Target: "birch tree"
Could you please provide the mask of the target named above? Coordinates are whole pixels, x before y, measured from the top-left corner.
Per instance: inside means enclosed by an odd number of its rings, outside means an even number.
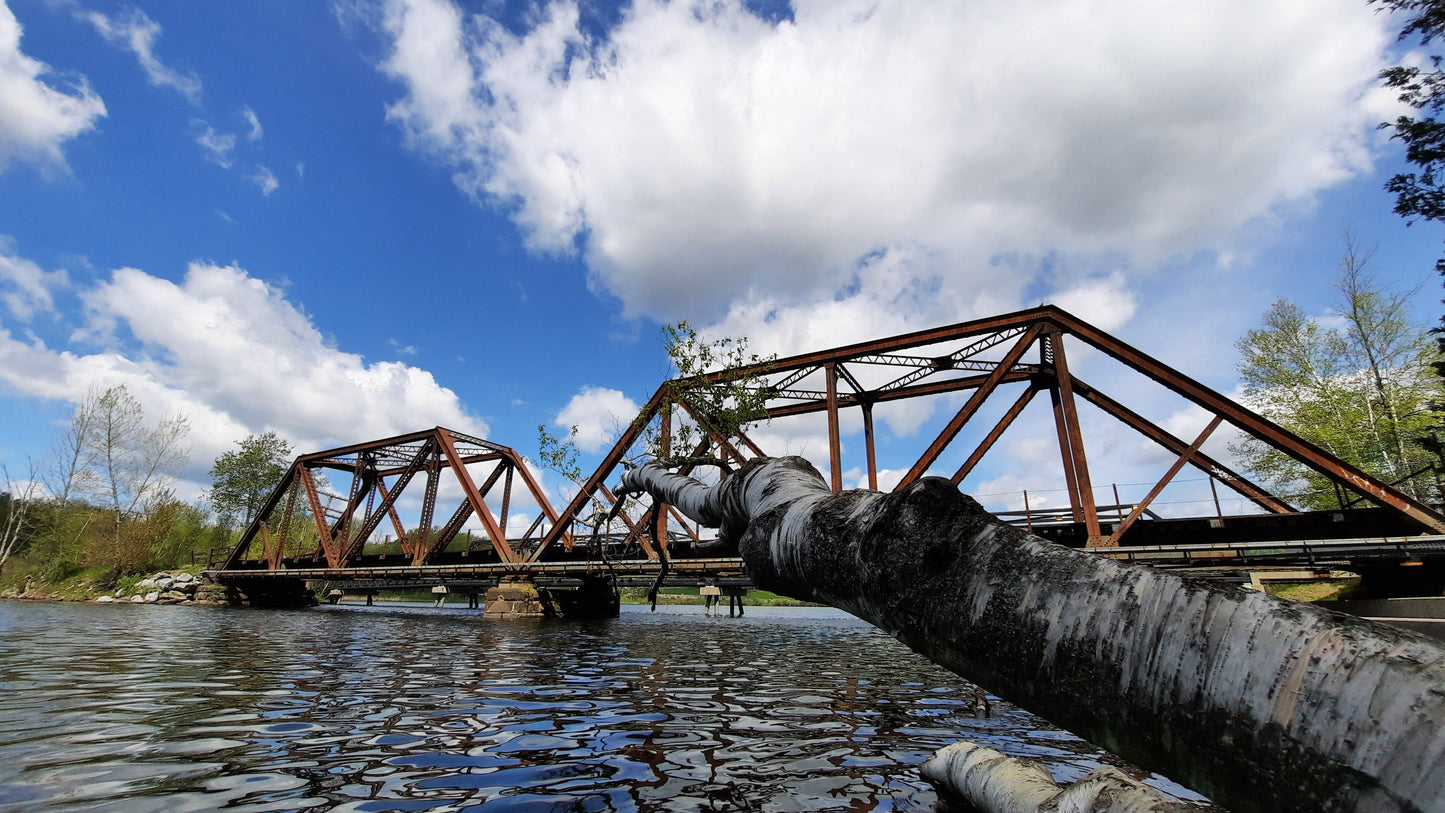
[[[184,442],[189,430],[188,420],[182,415],[168,416],[153,426],[147,426],[142,406],[123,384],[106,388],[93,402],[83,403],[80,408],[91,411],[83,420],[73,421],[88,426],[84,456],[94,472],[92,489],[106,509],[110,525],[111,563],[121,571],[139,561],[144,554],[126,543],[124,528],[126,520],[172,499],[171,477],[185,462],[189,452]]]
[[[0,466],[0,472],[4,477],[4,520],[0,527],[0,572],[3,572],[4,565],[18,549],[33,525],[33,510],[41,495],[40,485],[36,480],[33,465],[29,477],[22,481],[13,480],[7,467]]]
[[[1362,248],[1349,232],[1335,287],[1338,297],[1335,307],[1323,318],[1312,318],[1297,305],[1281,298],[1264,314],[1261,327],[1249,331],[1235,344],[1241,355],[1238,367],[1246,405],[1334,455],[1424,501],[1436,498],[1436,479],[1412,477],[1439,461],[1427,448],[1442,419],[1435,405],[1442,396],[1440,381],[1431,368],[1438,355],[1426,328],[1410,320],[1409,309],[1414,292],[1391,291],[1380,284],[1369,266],[1374,249]],[[1341,508],[1341,497],[1325,478],[1258,440],[1247,440],[1234,447],[1247,467],[1305,506],[1317,509]]]
[[[752,460],[714,487],[674,473],[655,461],[626,472],[618,492],[645,493],[674,505],[736,547],[757,587],[846,610],[894,635],[914,650],[988,690],[1130,760],[1201,792],[1235,813],[1291,811],[1441,811],[1445,801],[1445,646],[1404,630],[1227,585],[1184,578],[1053,544],[996,519],[944,478],[926,477],[892,495],[862,489],[833,494],[817,469],[800,457]]]

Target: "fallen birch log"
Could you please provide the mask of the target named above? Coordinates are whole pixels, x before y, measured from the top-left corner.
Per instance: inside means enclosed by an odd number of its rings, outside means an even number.
[[[1058,785],[1046,768],[1036,761],[1011,757],[991,748],[968,742],[960,742],[944,747],[920,767],[920,775],[953,797],[962,800],[973,809],[997,813],[1197,813],[1204,808],[1178,802],[1134,780],[1113,766],[1101,766],[1068,786]]]
[[[997,520],[945,479],[927,477],[893,495],[861,490],[833,494],[816,469],[801,457],[754,460],[713,488],[652,463],[625,473],[622,490],[653,495],[735,543],[760,588],[841,608],[893,634],[908,646],[976,684],[1149,770],[1157,771],[1238,813],[1286,811],[1445,811],[1445,647],[1414,633],[1227,585],[1193,580],[1055,545]]]

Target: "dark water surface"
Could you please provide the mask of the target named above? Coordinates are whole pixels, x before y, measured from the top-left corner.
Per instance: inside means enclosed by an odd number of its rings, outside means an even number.
[[[1095,749],[996,699],[987,719],[975,719],[975,689],[862,622],[834,610],[750,608],[745,619],[706,618],[699,607],[625,608],[621,618],[603,621],[485,622],[477,611],[405,607],[341,607],[289,612],[186,607],[41,604],[0,601],[0,810],[105,810],[710,811],[931,811],[937,799],[916,768],[938,747],[961,738],[984,741],[1012,754],[1040,757],[1062,778],[1074,778],[1098,763]]]

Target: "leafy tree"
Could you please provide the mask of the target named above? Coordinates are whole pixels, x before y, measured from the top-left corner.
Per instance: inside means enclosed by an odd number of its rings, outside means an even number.
[[[1442,420],[1431,404],[1440,396],[1440,380],[1429,371],[1438,356],[1425,328],[1408,320],[1409,294],[1381,289],[1366,267],[1370,258],[1347,234],[1347,249],[1336,285],[1339,297],[1335,316],[1324,320],[1311,318],[1297,305],[1281,298],[1265,313],[1262,326],[1247,332],[1235,345],[1241,354],[1239,370],[1248,406],[1343,460],[1387,482],[1393,482],[1416,499],[1436,499],[1434,485],[1409,476],[1436,462],[1425,446]],[[1327,480],[1257,440],[1250,439],[1234,447],[1246,466],[1307,507],[1318,509],[1339,507],[1339,498]]]
[[[148,554],[144,535],[127,534],[132,521],[145,518],[152,510],[175,500],[170,484],[173,475],[185,462],[189,452],[184,442],[190,428],[185,416],[171,415],[152,426],[146,423],[143,408],[124,384],[93,390],[78,406],[60,446],[62,453],[71,455],[57,467],[63,495],[95,497],[105,509],[108,530],[104,544],[94,557],[117,573],[130,572],[143,565]],[[90,523],[88,518],[75,531],[76,539],[84,534]]]
[[[730,437],[767,417],[767,394],[762,374],[737,372],[739,368],[765,366],[773,357],[765,358],[750,352],[745,338],[726,337],[709,342],[701,339],[687,321],[662,327],[665,349],[678,374],[672,395],[708,423],[710,428],[723,437]],[[683,415],[672,443],[672,454],[664,458],[656,435],[649,435],[649,454],[661,462],[696,462],[683,459],[707,432]],[[727,371],[719,380],[707,383],[694,380],[710,372]]]
[[[1385,189],[1397,196],[1393,211],[1411,222],[1421,219],[1432,221],[1445,220],[1445,123],[1436,119],[1445,104],[1445,72],[1442,68],[1442,54],[1432,53],[1427,56],[1428,66],[1414,65],[1393,66],[1381,72],[1380,77],[1386,87],[1397,91],[1399,100],[1417,111],[1417,115],[1401,115],[1393,122],[1381,123],[1381,128],[1392,131],[1391,138],[1405,145],[1407,161],[1417,167],[1417,171],[1397,173],[1387,183]],[[1417,39],[1420,47],[1429,47],[1445,33],[1445,0],[1369,0],[1370,4],[1407,16],[1397,40]],[[1441,350],[1445,353],[1445,316],[1435,331]],[[1435,270],[1445,276],[1445,258],[1436,261]],[[1438,375],[1445,377],[1445,361],[1435,364]]]
[[[94,426],[87,439],[86,458],[95,470],[99,494],[112,515],[118,539],[123,520],[158,504],[173,499],[169,483],[171,475],[183,465],[189,453],[183,442],[190,430],[185,416],[169,416],[152,427],[146,426],[144,410],[125,385],[108,387],[93,403],[80,407],[93,410],[87,421]]]
[[[238,523],[245,525],[251,522],[272,490],[283,477],[290,463],[293,452],[291,444],[271,430],[259,435],[253,434],[238,442],[238,449],[226,452],[219,456],[210,470],[212,485],[207,498],[216,512],[222,526],[233,527]]]
[[[0,499],[3,503],[3,518],[0,522],[0,572],[9,559],[27,540],[28,532],[34,524],[34,508],[40,497],[40,486],[33,476],[24,481],[17,482],[11,478],[8,468],[0,466],[0,472],[5,480],[5,490]]]

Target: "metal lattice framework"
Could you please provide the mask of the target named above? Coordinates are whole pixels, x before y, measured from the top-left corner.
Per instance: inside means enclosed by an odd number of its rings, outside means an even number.
[[[471,518],[477,518],[486,536],[471,546],[481,553],[491,553],[504,565],[521,561],[525,546],[539,542],[543,531],[553,529],[559,518],[520,456],[510,448],[438,426],[425,431],[298,456],[228,557],[225,569],[237,569],[259,539],[262,550],[258,558],[268,570],[281,570],[286,562],[344,568],[356,562],[382,523],[389,523],[410,566],[426,565],[451,544]],[[505,532],[514,490],[519,483],[539,508],[537,518],[519,539],[509,540]],[[418,521],[409,532],[395,506],[407,489],[419,483],[423,494]],[[435,528],[439,494],[448,479],[462,492],[459,501],[440,528]],[[320,473],[336,471],[350,480],[346,495],[327,493],[318,483]],[[315,534],[301,532],[300,514],[308,514]],[[489,495],[500,504],[495,514],[487,502]],[[480,484],[468,466],[480,471]]]
[[[225,569],[354,568],[369,537],[389,519],[412,566],[441,564],[439,556],[472,515],[478,517],[486,533],[483,567],[535,574],[583,554],[574,550],[573,527],[616,500],[606,484],[626,458],[637,455],[648,431],[666,456],[682,422],[689,421],[703,436],[690,457],[710,455],[737,463],[768,453],[744,431],[725,435],[697,404],[709,395],[744,382],[760,396],[771,421],[825,413],[832,487],[843,488],[841,415],[852,408],[861,411],[868,486],[879,486],[872,415],[876,405],[900,400],[966,394],[961,405],[923,449],[896,487],[906,487],[932,470],[989,400],[1009,389],[1013,399],[949,477],[958,484],[977,466],[1036,396],[1048,394],[1069,501],[1065,516],[1082,529],[1088,547],[1114,548],[1182,469],[1192,465],[1268,514],[1297,514],[1291,504],[1201,450],[1205,442],[1223,423],[1286,454],[1380,511],[1387,525],[1339,528],[1360,535],[1445,534],[1445,516],[1172,368],[1058,308],[1047,306],[663,383],[564,510],[554,511],[518,455],[506,447],[441,428],[298,457],[228,559]],[[1174,458],[1147,496],[1107,522],[1101,522],[1079,419],[1080,400],[1102,411],[1169,452]],[[1064,339],[1098,351],[1208,412],[1208,425],[1192,440],[1178,437],[1071,373]],[[504,533],[514,476],[518,476],[541,511],[523,536],[509,540]],[[620,533],[607,533],[608,544],[639,547],[648,560],[657,558],[640,505],[620,514]],[[655,536],[670,545],[704,541],[674,508],[662,506]],[[443,471],[456,477],[464,497],[439,531],[430,531]],[[396,499],[424,473],[425,488],[418,526],[408,533],[395,512]],[[327,509],[313,473],[326,469],[350,474],[349,494],[329,496],[343,508]],[[294,550],[297,506],[313,517],[316,541],[310,551]],[[499,520],[485,502],[498,482],[502,482]],[[465,467],[480,463],[494,464],[479,485]],[[259,538],[263,555],[246,557]]]
[[[604,482],[635,449],[648,425],[658,421],[656,432],[665,448],[679,415],[691,420],[706,434],[695,454],[707,451],[738,461],[766,454],[744,431],[724,438],[679,392],[724,386],[744,375],[764,398],[769,419],[827,413],[830,468],[834,491],[842,488],[840,413],[848,409],[861,410],[869,488],[878,488],[872,409],[879,403],[968,392],[964,403],[923,450],[896,487],[906,487],[930,470],[989,399],[1009,385],[1023,385],[1013,401],[950,477],[957,485],[972,471],[1035,397],[1046,392],[1051,403],[1073,522],[1083,524],[1090,547],[1115,547],[1184,466],[1196,467],[1270,514],[1296,513],[1289,503],[1200,450],[1207,439],[1224,422],[1289,456],[1418,532],[1445,533],[1445,516],[1187,376],[1055,306],[1044,307],[841,347],[663,384],[629,426],[528,561],[542,561],[551,546],[564,539],[569,523],[592,499],[612,501]],[[1149,494],[1105,534],[1094,492],[1077,409],[1082,399],[1176,456]],[[1066,337],[1095,349],[1210,413],[1210,422],[1197,437],[1187,440],[1174,435],[1070,373],[1064,342]]]

